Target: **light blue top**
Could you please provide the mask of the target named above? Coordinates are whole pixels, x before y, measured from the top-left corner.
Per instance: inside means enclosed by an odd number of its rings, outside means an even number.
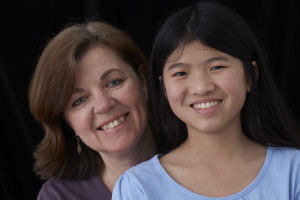
[[[263,165],[259,173],[250,185],[238,193],[225,197],[206,197],[195,193],[185,188],[177,183],[169,176],[160,163],[159,159],[159,155],[154,156],[152,159],[142,163],[126,171],[118,180],[113,191],[112,200],[300,200],[300,151],[292,148],[268,147],[267,154]]]

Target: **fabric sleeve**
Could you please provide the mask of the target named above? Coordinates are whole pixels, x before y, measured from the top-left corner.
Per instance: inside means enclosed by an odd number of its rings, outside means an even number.
[[[131,178],[125,175],[122,175],[118,180],[114,187],[112,195],[112,200],[143,200],[145,199],[142,191],[138,184],[134,182]]]
[[[41,189],[38,194],[37,199],[38,200],[58,200],[62,199],[59,197],[61,196],[57,190],[56,190],[50,185],[46,182],[46,184],[43,184],[42,188]]]
[[[300,164],[299,164],[297,173],[296,177],[295,190],[295,200],[300,200]]]

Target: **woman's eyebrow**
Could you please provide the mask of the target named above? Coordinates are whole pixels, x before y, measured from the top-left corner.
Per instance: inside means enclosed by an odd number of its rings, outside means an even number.
[[[110,69],[106,71],[101,75],[100,80],[104,80],[109,74],[115,71],[117,71],[121,72],[121,70],[120,69],[112,68],[114,69]]]
[[[84,91],[84,89],[80,88],[76,88],[74,89],[72,94],[81,93],[85,92]]]
[[[109,74],[115,71],[122,71],[118,69],[110,69],[108,70],[101,75],[100,80],[104,80]],[[74,89],[72,94],[81,93],[83,93],[85,90],[82,88],[76,88]]]

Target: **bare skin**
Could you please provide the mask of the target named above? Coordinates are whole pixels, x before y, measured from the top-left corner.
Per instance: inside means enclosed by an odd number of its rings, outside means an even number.
[[[251,141],[251,140],[242,135],[233,142],[232,143],[232,138],[226,143],[224,139],[216,138],[208,138],[203,142],[199,141],[197,138],[189,137],[185,143],[172,152],[161,158],[160,160],[167,173],[177,182],[184,187],[198,194],[213,197],[222,197],[232,195],[241,191],[245,188],[255,179],[263,165],[265,159],[267,148]],[[216,145],[217,142],[221,145]]]
[[[150,129],[149,129],[135,149],[139,149],[139,151],[137,151],[133,149],[128,151],[129,152],[124,152],[121,154],[110,155],[100,154],[105,164],[102,172],[100,175],[100,177],[104,184],[111,193],[113,189],[115,184],[122,173],[123,173],[128,169],[144,161],[149,159],[154,155],[156,151],[156,147],[155,142]]]

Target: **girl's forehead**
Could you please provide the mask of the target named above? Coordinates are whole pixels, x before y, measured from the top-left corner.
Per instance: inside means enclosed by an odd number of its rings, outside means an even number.
[[[175,62],[183,58],[183,57],[187,57],[191,58],[196,57],[207,57],[219,55],[219,56],[224,55],[229,55],[218,50],[203,44],[198,40],[191,41],[193,42],[179,44],[177,48],[168,56],[166,60],[165,65],[168,64]]]

